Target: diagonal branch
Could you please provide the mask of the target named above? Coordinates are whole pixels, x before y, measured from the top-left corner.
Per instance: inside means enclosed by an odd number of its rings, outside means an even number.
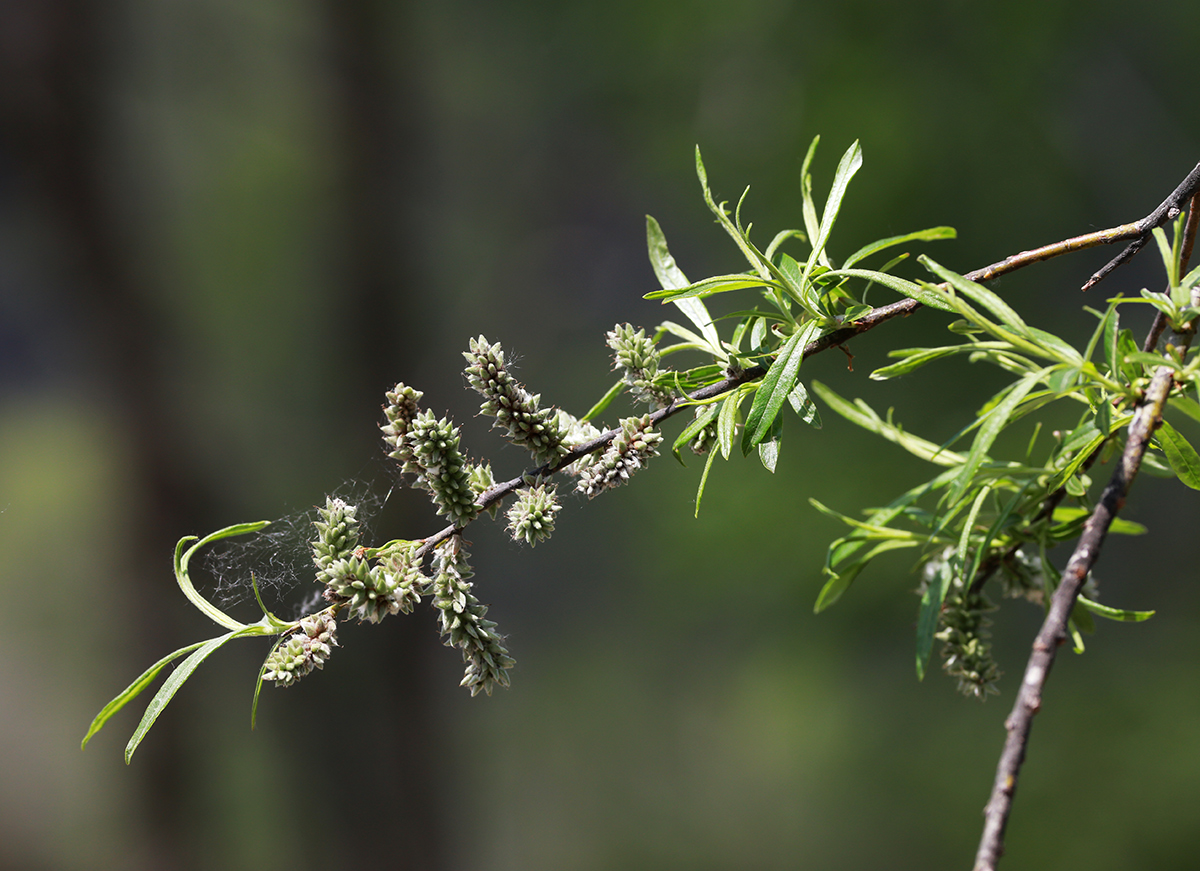
[[[1185,203],[1194,196],[1200,186],[1200,164],[1198,164],[1171,194],[1157,208],[1140,220],[1129,226],[1135,231],[1125,236],[1115,237],[1110,241],[1118,241],[1122,238],[1133,238],[1126,248],[1094,274],[1082,287],[1083,292],[1089,290],[1114,270],[1135,256],[1148,241],[1152,230],[1179,216]]]
[[[1065,254],[1135,237],[1140,235],[1148,239],[1151,229],[1179,214],[1177,204],[1196,194],[1200,197],[1200,163],[1153,213],[1138,221],[1074,237],[1013,255],[965,275],[968,280],[979,282],[989,281],[1030,265]],[[908,315],[922,307],[921,302],[907,298],[888,305],[877,307],[851,324],[822,336],[807,345],[802,353],[804,359],[844,343],[894,318]],[[546,464],[495,486],[480,496],[477,504],[486,509],[527,484],[526,480],[550,475],[589,454],[606,447],[621,431],[615,427],[573,449],[554,464]],[[654,426],[689,406],[689,401],[709,399],[766,374],[766,368],[759,366],[733,374],[721,381],[698,390],[651,414],[651,421]],[[439,543],[464,528],[452,523],[424,540],[416,555],[421,558]],[[1097,280],[1094,275],[1088,287]]]
[[[1112,522],[1123,505],[1130,486],[1139,469],[1151,436],[1161,421],[1163,406],[1173,384],[1174,371],[1165,365],[1157,370],[1130,427],[1128,439],[1120,461],[1099,502],[1088,521],[1064,572],[1061,583],[1053,594],[1049,611],[1035,640],[1013,710],[1006,722],[1007,737],[999,762],[991,796],[984,810],[985,825],[975,864],[975,871],[993,871],[1003,850],[1003,838],[1034,715],[1040,710],[1042,691],[1059,646],[1067,638],[1067,625],[1077,597],[1099,553]]]
[[[1057,646],[1065,640],[1069,618],[1081,588],[1098,556],[1109,528],[1123,504],[1149,443],[1150,437],[1161,422],[1163,408],[1174,382],[1174,370],[1167,365],[1157,369],[1130,426],[1128,439],[1121,460],[1088,521],[1064,572],[1062,581],[1053,594],[1050,609],[1036,638],[1014,708],[1006,722],[1007,736],[998,765],[991,795],[984,811],[985,825],[976,859],[975,871],[993,871],[1003,851],[1003,839],[1034,716],[1040,708],[1042,690],[1055,657]],[[1193,196],[1180,255],[1180,271],[1186,270],[1197,232],[1200,192]],[[1163,328],[1157,317],[1146,341],[1145,350],[1153,349]],[[1180,336],[1180,346],[1185,352],[1195,333],[1189,330]]]

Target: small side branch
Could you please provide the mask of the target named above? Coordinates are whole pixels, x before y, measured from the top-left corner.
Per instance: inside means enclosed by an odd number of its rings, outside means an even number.
[[[1042,691],[1059,646],[1067,637],[1067,625],[1079,592],[1098,556],[1108,531],[1123,504],[1130,486],[1139,469],[1152,434],[1161,421],[1163,407],[1173,384],[1173,369],[1161,366],[1156,372],[1131,425],[1127,442],[1119,464],[1085,527],[1052,598],[1050,609],[1035,640],[1013,710],[1006,722],[1007,738],[999,762],[991,796],[984,810],[985,825],[975,864],[975,871],[993,871],[1003,850],[1003,839],[1034,716],[1040,710]]]
[[[1137,229],[1132,235],[1133,241],[1115,257],[1094,274],[1082,287],[1083,292],[1089,290],[1114,270],[1135,256],[1150,238],[1152,230],[1178,217],[1182,212],[1185,203],[1192,198],[1200,187],[1200,164],[1198,164],[1180,184],[1172,194],[1168,197],[1152,212],[1131,226]],[[1112,241],[1120,240],[1115,237]]]

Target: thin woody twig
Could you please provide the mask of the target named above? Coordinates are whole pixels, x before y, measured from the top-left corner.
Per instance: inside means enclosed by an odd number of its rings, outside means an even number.
[[[1120,461],[1097,506],[1088,521],[1051,600],[1050,609],[1036,637],[1013,710],[1006,722],[1007,737],[999,762],[991,796],[984,810],[985,824],[974,867],[976,871],[993,871],[1003,850],[1003,837],[1010,813],[1020,768],[1023,762],[1033,717],[1040,709],[1042,691],[1059,645],[1067,638],[1067,625],[1077,597],[1099,553],[1112,522],[1123,505],[1130,486],[1137,473],[1153,432],[1162,420],[1162,410],[1173,383],[1174,370],[1164,366],[1157,370],[1130,427],[1128,439]]]
[[[985,823],[974,871],[993,871],[1003,851],[1003,839],[1034,716],[1040,708],[1042,691],[1058,647],[1066,638],[1068,621],[1082,586],[1099,553],[1112,522],[1121,508],[1148,446],[1150,437],[1161,422],[1163,408],[1174,382],[1174,370],[1166,365],[1157,369],[1135,414],[1121,460],[1088,521],[1051,600],[1051,607],[1037,636],[1013,710],[1006,722],[1007,736],[998,765],[991,795],[984,811]],[[1193,247],[1197,230],[1200,192],[1193,196],[1180,255],[1180,271],[1185,270]],[[1162,329],[1156,320],[1146,341],[1147,350],[1154,348]],[[1180,345],[1185,352],[1194,334],[1188,332],[1180,337]]]
[[[1149,239],[1153,229],[1175,219],[1182,211],[1184,203],[1193,197],[1200,185],[1200,164],[1198,164],[1171,194],[1157,208],[1140,220],[1131,225],[1137,230],[1129,236],[1117,237],[1110,241],[1118,241],[1122,238],[1133,238],[1132,242],[1115,257],[1094,274],[1082,287],[1083,292],[1089,290],[1114,270],[1137,254]]]

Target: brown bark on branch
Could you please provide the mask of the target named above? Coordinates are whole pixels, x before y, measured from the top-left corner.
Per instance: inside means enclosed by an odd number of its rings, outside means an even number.
[[[1153,432],[1161,424],[1163,407],[1174,383],[1174,370],[1167,365],[1157,369],[1130,426],[1129,434],[1121,460],[1087,523],[1051,601],[1051,607],[1035,640],[1014,708],[1006,722],[1007,738],[999,761],[991,795],[984,811],[985,823],[974,871],[993,871],[1003,851],[1003,839],[1034,716],[1040,708],[1042,691],[1058,647],[1066,638],[1068,620],[1088,573],[1098,557],[1108,530],[1120,509],[1141,463]],[[1187,269],[1199,223],[1200,193],[1193,192],[1181,247],[1179,268],[1181,273]],[[1147,352],[1155,347],[1167,320],[1160,311],[1143,346]],[[1181,336],[1180,346],[1185,353],[1195,333],[1190,330]],[[1182,183],[1173,196],[1185,188]]]
[[[1050,609],[1035,640],[1013,710],[1006,722],[1007,738],[999,762],[991,796],[985,808],[985,825],[975,864],[975,871],[993,871],[1003,850],[1003,837],[1010,812],[1020,767],[1023,762],[1033,717],[1040,710],[1042,691],[1059,646],[1067,637],[1067,625],[1080,590],[1097,558],[1112,522],[1123,505],[1130,486],[1138,471],[1153,432],[1161,422],[1162,410],[1173,383],[1174,371],[1165,365],[1157,370],[1130,427],[1128,439],[1120,462],[1087,523],[1052,598]]]

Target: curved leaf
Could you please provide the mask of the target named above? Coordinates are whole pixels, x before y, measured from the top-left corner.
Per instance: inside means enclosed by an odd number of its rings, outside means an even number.
[[[758,389],[744,427],[742,446],[743,453],[747,454],[767,437],[782,406],[794,389],[806,345],[820,334],[820,325],[809,320],[785,342]]]

